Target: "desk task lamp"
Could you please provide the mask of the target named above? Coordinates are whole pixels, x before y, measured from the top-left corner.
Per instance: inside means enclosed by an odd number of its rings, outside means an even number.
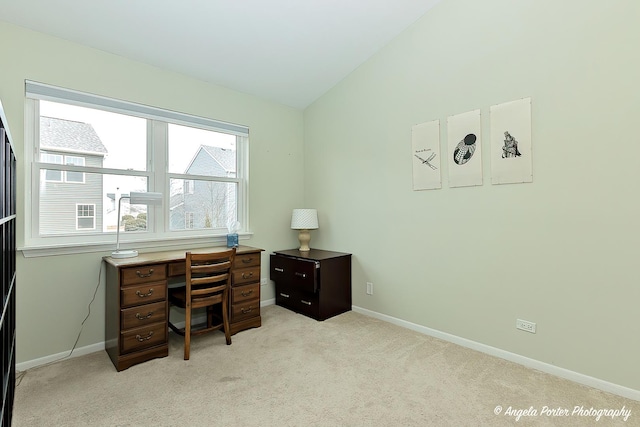
[[[129,199],[131,205],[135,204],[156,205],[161,205],[163,196],[162,193],[152,192],[130,192],[129,196],[120,196],[118,203],[118,212],[117,216],[118,220],[117,227],[117,241],[116,250],[111,254],[112,258],[129,258],[138,256],[138,250],[120,250],[119,245],[120,222],[121,220],[121,205],[122,199]]]
[[[299,230],[298,238],[300,243],[299,251],[310,251],[309,243],[310,239],[310,234],[309,230],[318,229],[318,224],[317,209],[294,209],[292,215],[291,224],[291,228],[295,230]]]

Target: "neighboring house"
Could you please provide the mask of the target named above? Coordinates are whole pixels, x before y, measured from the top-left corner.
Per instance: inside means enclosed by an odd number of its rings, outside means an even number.
[[[229,218],[235,218],[236,206],[236,192],[233,184],[196,180],[177,180],[171,191],[171,229],[175,230],[195,228],[227,228]],[[189,174],[216,177],[236,177],[236,154],[234,150],[202,145],[198,150],[184,173]]]
[[[103,179],[101,174],[89,174],[82,172],[47,170],[43,177],[40,202],[40,234],[68,234],[95,231],[102,232],[103,222]],[[91,124],[48,117],[40,117],[40,160],[43,162],[69,165],[102,167],[107,151]]]

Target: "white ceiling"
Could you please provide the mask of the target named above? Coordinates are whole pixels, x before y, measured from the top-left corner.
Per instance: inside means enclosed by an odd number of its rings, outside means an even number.
[[[323,94],[419,18],[441,0],[0,0],[0,19],[21,26],[99,49],[297,108],[304,108]]]

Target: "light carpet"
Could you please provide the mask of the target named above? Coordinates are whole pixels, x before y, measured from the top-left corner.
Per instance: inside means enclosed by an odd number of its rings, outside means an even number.
[[[221,331],[192,339],[191,360],[182,360],[182,338],[170,333],[170,356],[137,365],[118,373],[104,351],[28,370],[21,379],[16,391],[13,426],[329,426],[556,426],[615,425],[640,426],[640,403],[584,386],[353,312],[319,322],[276,306],[262,308],[263,326],[233,335],[233,343],[228,347]],[[614,410],[630,410],[625,422],[623,413],[615,417]]]

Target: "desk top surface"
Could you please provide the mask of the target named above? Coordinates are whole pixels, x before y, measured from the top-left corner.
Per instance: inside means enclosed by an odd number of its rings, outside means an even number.
[[[137,257],[117,259],[108,256],[102,257],[105,262],[116,267],[125,267],[146,264],[169,262],[182,261],[186,261],[186,252],[199,253],[206,253],[222,251],[229,249],[225,246],[218,246],[214,247],[209,247],[190,249],[183,249],[144,253],[140,253]],[[236,252],[238,254],[257,252],[262,252],[263,249],[247,246],[239,245]]]

